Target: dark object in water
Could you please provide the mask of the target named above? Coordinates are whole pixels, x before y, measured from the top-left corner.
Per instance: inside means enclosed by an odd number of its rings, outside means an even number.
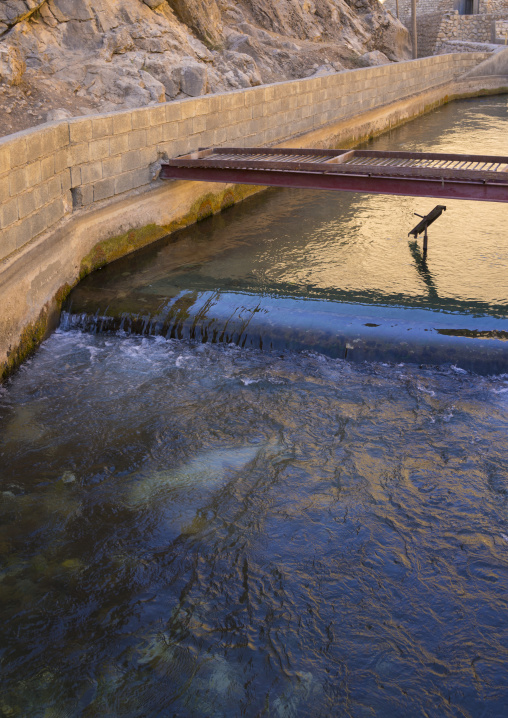
[[[424,239],[423,250],[425,255],[428,247],[428,227],[441,216],[442,212],[446,210],[446,206],[441,205],[437,205],[432,211],[425,216],[420,215],[417,213],[413,213],[417,216],[421,218],[421,220],[408,234],[408,236],[413,235],[416,239],[418,235],[424,232]]]

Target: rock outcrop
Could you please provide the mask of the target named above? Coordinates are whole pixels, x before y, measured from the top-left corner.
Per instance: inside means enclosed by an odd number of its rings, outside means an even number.
[[[75,115],[120,109],[318,74],[366,64],[362,56],[378,51],[394,62],[411,57],[408,31],[374,0],[0,0],[0,133],[5,134],[45,120],[51,110],[63,110]]]

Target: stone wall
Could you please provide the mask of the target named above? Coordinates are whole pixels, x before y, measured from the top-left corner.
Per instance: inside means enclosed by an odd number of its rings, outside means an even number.
[[[486,12],[492,13],[503,14],[508,14],[508,0],[486,0]]]
[[[495,26],[496,16],[491,14],[481,15],[466,15],[462,16],[455,12],[444,14],[438,34],[434,53],[439,52],[441,43],[449,40],[458,41],[464,41],[484,43],[490,43],[495,42]]]
[[[181,155],[202,147],[221,146],[260,146],[275,143],[440,85],[465,72],[479,62],[479,56],[460,56],[427,58],[421,61],[391,64],[219,95],[214,95],[130,111],[57,122],[0,139],[0,260],[75,213],[156,183],[157,164],[163,158]]]
[[[492,54],[495,50],[499,49],[499,45],[491,43],[485,43],[464,41],[452,40],[443,40],[437,48],[436,54],[443,55],[453,53],[459,53],[472,52],[476,53],[481,52]]]
[[[450,46],[448,42],[480,43],[487,44],[503,42],[508,24],[508,0],[496,0],[495,7],[492,3],[488,5],[484,3],[483,8],[492,8],[492,12],[483,12],[471,15],[462,15],[452,7],[454,3],[440,0],[426,0],[425,4],[420,0],[417,17],[418,57],[425,57],[445,52],[464,52],[469,50],[468,46]],[[401,19],[411,33],[410,5],[400,0],[399,6]]]
[[[419,15],[417,19],[418,57],[425,57],[433,55],[441,28],[443,19],[443,12],[434,12],[429,14]]]
[[[434,13],[442,13],[456,11],[462,11],[465,4],[463,0],[416,0],[417,15],[422,15]],[[476,0],[473,6],[475,14],[488,14],[492,13],[503,14],[508,14],[508,0]],[[411,0],[399,0],[399,17],[401,21],[407,24],[410,20],[411,16]],[[395,17],[396,14],[396,0],[385,0],[384,7],[390,11]]]
[[[495,19],[495,31],[496,41],[506,43],[508,42],[508,18]]]
[[[472,54],[443,56],[352,71],[106,115],[63,121],[0,139],[0,382],[35,349],[58,316],[58,309],[72,286],[89,272],[259,191],[259,187],[184,181],[164,182],[156,178],[161,159],[209,146],[251,146],[272,144],[289,147],[348,147],[417,116],[453,98],[508,91],[500,78],[459,79],[489,55]]]
[[[441,13],[455,9],[455,0],[416,0],[416,5],[417,15],[433,13]],[[399,14],[399,19],[406,24],[411,19],[411,0],[398,0]],[[395,16],[396,14],[396,0],[385,0],[384,7],[390,11]]]

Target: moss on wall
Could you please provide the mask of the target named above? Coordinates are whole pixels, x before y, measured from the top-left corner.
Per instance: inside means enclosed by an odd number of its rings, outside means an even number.
[[[150,224],[107,239],[100,242],[82,259],[78,275],[72,285],[66,283],[57,292],[51,302],[44,306],[36,320],[26,325],[17,346],[11,350],[5,363],[0,365],[0,383],[13,373],[20,364],[33,354],[42,341],[55,326],[63,303],[73,287],[88,274],[104,266],[178,230],[205,219],[264,189],[262,186],[232,185],[221,191],[207,193],[196,200],[187,213],[164,226]],[[331,136],[327,143],[319,142],[323,146],[355,147],[389,130],[405,123],[440,106],[456,99],[508,93],[508,87],[501,88],[473,90],[444,97],[422,107],[409,116],[401,112],[400,116],[396,114],[379,130],[362,132],[360,122],[358,134],[353,130],[347,140]]]
[[[151,224],[99,242],[82,260],[79,275],[79,281],[90,273],[106,265],[178,230],[209,217],[257,192],[262,188],[256,186],[242,185],[236,185],[216,193],[211,192],[196,200],[186,214],[166,225]]]
[[[9,352],[6,363],[0,364],[0,384],[9,377],[27,359],[33,355],[42,342],[57,326],[60,313],[63,304],[73,287],[79,282],[77,278],[73,285],[66,283],[59,288],[52,300],[45,305],[40,312],[37,319],[27,324],[24,328],[16,347]]]
[[[34,353],[44,338],[48,324],[49,308],[47,304],[41,311],[37,319],[25,326],[22,333],[18,344],[8,355],[7,360],[4,364],[0,366],[0,381],[4,381],[9,376],[27,359]]]

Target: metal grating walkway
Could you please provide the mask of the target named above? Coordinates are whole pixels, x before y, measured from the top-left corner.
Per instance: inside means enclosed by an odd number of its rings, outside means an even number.
[[[467,199],[504,202],[508,201],[508,157],[433,153],[391,152],[364,150],[324,150],[253,148],[222,148],[202,150],[165,162],[161,170],[161,179],[183,179],[188,180],[349,191],[359,192],[434,197],[452,199]]]

